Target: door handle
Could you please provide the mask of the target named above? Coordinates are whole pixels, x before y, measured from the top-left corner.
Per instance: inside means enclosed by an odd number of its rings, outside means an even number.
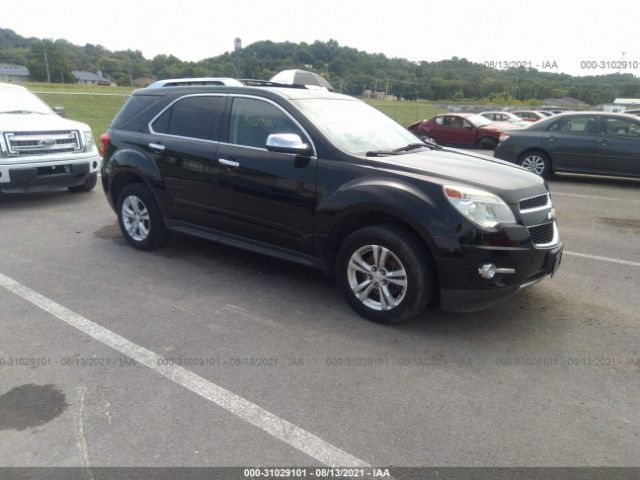
[[[149,143],[148,146],[151,149],[157,152],[162,152],[165,150],[165,146],[155,143]]]
[[[235,168],[239,167],[240,165],[240,163],[236,161],[221,158],[217,160],[219,163],[228,167]]]
[[[601,139],[597,141],[599,142],[598,143],[602,144],[603,145],[607,145],[609,143],[608,139]]]
[[[551,142],[555,141],[555,139],[556,137],[552,135],[552,136],[547,137],[547,140]]]

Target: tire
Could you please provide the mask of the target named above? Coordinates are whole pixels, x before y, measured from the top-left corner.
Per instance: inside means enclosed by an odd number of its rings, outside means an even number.
[[[86,179],[85,183],[77,186],[68,187],[68,190],[75,193],[86,192],[93,190],[97,183],[97,173],[93,173]]]
[[[165,244],[169,237],[170,233],[164,225],[162,216],[152,195],[148,188],[143,183],[133,183],[124,187],[119,194],[117,204],[117,213],[119,226],[124,236],[131,245],[138,249],[147,251],[154,250]]]
[[[494,139],[489,137],[484,137],[480,139],[478,144],[481,149],[494,150],[495,150],[496,147],[498,142]]]
[[[400,226],[389,224],[382,224],[361,228],[346,238],[340,247],[337,257],[336,266],[337,284],[349,305],[360,315],[369,320],[383,324],[398,324],[419,314],[424,310],[431,299],[435,288],[436,278],[434,264],[424,244],[414,233]],[[359,261],[364,261],[365,270],[361,262],[359,269],[350,266],[357,255]],[[381,261],[384,252],[387,261],[376,263],[374,259],[376,249]],[[405,275],[388,276],[388,270],[397,272],[404,270]],[[360,299],[355,293],[359,288],[361,293]],[[386,267],[383,272],[380,267]],[[405,285],[400,284],[405,280]]]
[[[540,151],[531,151],[523,153],[517,163],[524,168],[544,178],[549,178],[551,171],[551,164],[548,155]]]

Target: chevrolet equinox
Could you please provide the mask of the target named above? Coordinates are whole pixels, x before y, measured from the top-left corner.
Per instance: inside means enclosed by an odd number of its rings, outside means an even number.
[[[485,308],[554,273],[560,262],[562,251],[551,198],[544,180],[520,167],[494,158],[428,144],[377,110],[350,96],[302,87],[255,83],[236,86],[183,86],[140,89],[129,98],[102,139],[102,183],[107,198],[116,213],[121,230],[130,244],[141,250],[153,250],[164,244],[172,230],[297,262],[336,276],[337,284],[350,306],[361,315],[376,322],[394,324],[417,315],[431,302],[448,311],[472,311]]]

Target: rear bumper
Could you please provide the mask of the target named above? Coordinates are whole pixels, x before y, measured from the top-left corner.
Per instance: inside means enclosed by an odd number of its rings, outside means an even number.
[[[82,185],[93,174],[97,174],[100,167],[101,157],[97,155],[86,155],[61,158],[58,155],[55,159],[44,161],[17,163],[0,163],[0,191],[9,193],[18,192],[31,192]]]
[[[521,290],[536,283],[555,273],[560,264],[562,256],[563,244],[559,243],[550,249],[477,249],[468,259],[464,268],[458,265],[458,274],[460,278],[456,281],[450,277],[447,286],[440,289],[440,306],[442,310],[454,312],[473,312],[491,307],[507,300]],[[491,263],[500,268],[513,269],[513,273],[498,273],[491,279],[482,279],[477,271],[479,266],[486,263]],[[461,285],[458,289],[456,284]]]

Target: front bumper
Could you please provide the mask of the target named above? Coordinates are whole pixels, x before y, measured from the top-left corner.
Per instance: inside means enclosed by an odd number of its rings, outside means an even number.
[[[8,159],[0,157],[0,191],[9,193],[20,192],[31,192],[83,185],[91,174],[96,174],[100,170],[101,156],[94,154],[68,156],[57,155],[50,158],[42,157],[36,160],[23,158]]]
[[[563,243],[558,243],[551,248],[540,249],[532,248],[465,247],[464,263],[459,259],[445,261],[446,265],[442,265],[448,272],[440,292],[440,306],[442,310],[454,312],[472,312],[487,308],[504,301],[523,289],[555,274],[561,262],[563,247]],[[513,270],[513,273],[498,273],[491,279],[482,279],[478,272],[478,266],[489,263],[493,264],[502,269]]]

